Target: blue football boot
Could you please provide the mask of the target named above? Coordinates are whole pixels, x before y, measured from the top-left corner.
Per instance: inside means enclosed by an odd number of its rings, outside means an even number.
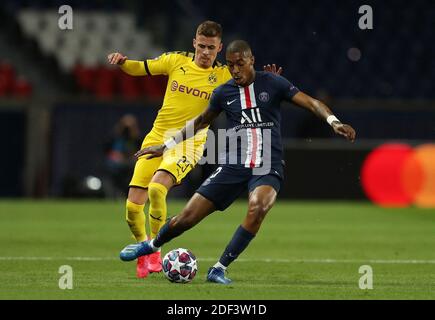
[[[225,277],[225,273],[223,269],[219,268],[211,267],[208,271],[207,277],[207,281],[221,284],[229,284],[233,281],[230,279]]]
[[[149,241],[144,241],[135,244],[131,244],[126,246],[120,253],[120,259],[123,261],[131,261],[141,256],[148,255],[154,252],[152,248],[149,244]]]

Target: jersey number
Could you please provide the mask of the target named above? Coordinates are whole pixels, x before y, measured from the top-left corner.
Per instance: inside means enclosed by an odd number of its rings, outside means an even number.
[[[187,161],[186,155],[185,157],[184,155],[179,161],[178,159],[177,165],[179,169],[183,173],[191,166],[192,166],[188,159]]]

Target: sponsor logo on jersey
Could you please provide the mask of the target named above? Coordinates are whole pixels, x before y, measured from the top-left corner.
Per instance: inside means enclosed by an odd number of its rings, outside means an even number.
[[[229,105],[230,105],[238,99],[233,99],[235,100],[227,101],[226,104]]]
[[[187,94],[192,95],[196,97],[202,98],[206,100],[209,100],[212,94],[205,91],[202,91],[196,88],[194,88],[184,85],[178,83],[177,81],[173,80],[171,84],[171,91],[176,91]]]
[[[251,123],[263,122],[262,121],[260,110],[260,108],[256,107],[257,108],[254,108],[242,110],[242,117],[240,123],[243,124],[246,122]],[[246,110],[246,114],[245,112]]]

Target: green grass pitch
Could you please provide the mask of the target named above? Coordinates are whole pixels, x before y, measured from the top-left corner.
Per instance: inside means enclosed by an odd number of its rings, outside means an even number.
[[[435,299],[435,211],[412,208],[404,209],[391,209],[379,208],[363,202],[288,202],[279,200],[268,215],[259,233],[245,252],[230,266],[228,276],[235,282],[228,286],[205,283],[206,271],[218,258],[246,213],[246,201],[237,202],[224,213],[216,212],[194,228],[163,247],[163,254],[176,247],[190,248],[198,258],[199,272],[190,284],[172,284],[161,274],[152,274],[145,280],[135,278],[135,262],[125,263],[118,260],[119,250],[132,241],[124,217],[123,201],[30,201],[1,200],[0,208],[0,299],[223,299],[260,299]],[[373,269],[373,289],[363,290],[359,288],[359,267],[367,264]],[[73,271],[73,289],[60,290],[59,285],[61,265],[70,265]],[[168,210],[170,215],[177,214],[186,202],[170,200]]]

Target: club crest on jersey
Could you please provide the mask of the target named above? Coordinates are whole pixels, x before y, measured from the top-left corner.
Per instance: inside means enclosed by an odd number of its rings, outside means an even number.
[[[266,92],[261,92],[258,97],[260,101],[264,102],[268,102],[270,98],[269,99],[269,94]]]
[[[217,81],[217,76],[214,72],[210,74],[208,78],[208,82],[211,84],[215,84]]]
[[[248,124],[262,122],[260,111],[260,108],[252,108],[250,109],[246,109],[242,111],[241,125],[242,124],[246,123],[244,122],[250,123]]]

